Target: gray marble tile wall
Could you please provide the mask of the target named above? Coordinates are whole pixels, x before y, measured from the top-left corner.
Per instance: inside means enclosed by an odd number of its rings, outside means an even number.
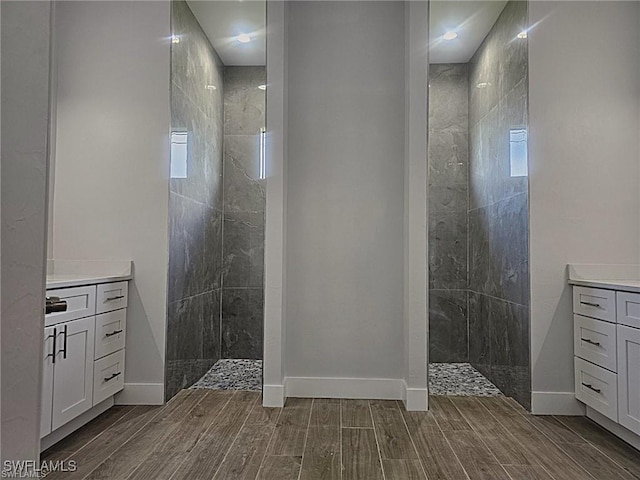
[[[468,362],[467,273],[467,252],[468,248],[467,229],[468,194],[468,64],[431,64],[429,68],[429,205],[429,358],[431,362]]]
[[[263,290],[264,256],[265,180],[260,178],[260,129],[265,126],[265,90],[257,88],[266,84],[266,67],[229,66],[224,69],[224,163],[223,188],[224,194],[222,303],[221,358],[263,359]]]
[[[526,408],[530,408],[530,344],[528,236],[528,175],[517,175],[511,166],[517,154],[512,148],[511,133],[527,129],[527,94],[527,39],[518,36],[527,27],[527,2],[510,0],[469,64],[469,152],[468,275],[469,361],[507,395],[512,396]]]
[[[172,1],[171,94],[171,132],[187,132],[187,171],[186,178],[170,178],[169,222],[168,325],[167,329],[165,395],[168,400],[181,389],[189,386],[199,379],[221,356],[221,339],[223,192],[222,184],[224,119],[223,114],[223,65],[185,1]]]

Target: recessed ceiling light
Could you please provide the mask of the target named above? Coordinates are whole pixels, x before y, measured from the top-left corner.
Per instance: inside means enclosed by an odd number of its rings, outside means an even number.
[[[522,39],[526,39],[527,37],[527,32],[526,30],[519,33],[518,32],[517,38]]]
[[[263,85],[259,85],[258,88],[258,89],[262,90],[266,90],[266,84],[261,84]]]
[[[173,44],[177,44],[180,43],[180,37],[177,35],[172,35],[172,42]]]
[[[491,83],[489,82],[481,82],[476,85],[476,88],[482,89],[491,86]]]
[[[252,39],[249,34],[241,33],[243,34],[239,34],[236,38],[237,41],[241,43],[249,43]]]
[[[452,40],[457,38],[458,37],[458,33],[454,31],[447,31],[443,36],[442,38],[445,40]]]
[[[214,85],[209,84],[205,85],[205,87],[207,90],[217,90],[217,87]]]

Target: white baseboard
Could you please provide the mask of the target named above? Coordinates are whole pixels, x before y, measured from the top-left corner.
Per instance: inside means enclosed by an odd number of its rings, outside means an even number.
[[[405,392],[403,398],[405,409],[408,411],[428,411],[428,388],[409,388],[403,379],[403,387]]]
[[[380,399],[403,400],[405,394],[404,381],[400,379],[343,378],[309,377],[286,377],[285,382],[286,397],[344,398],[359,399]]]
[[[83,426],[110,408],[114,405],[113,397],[108,397],[108,398],[52,432],[46,436],[42,438],[40,443],[41,447],[41,452],[58,442]]]
[[[639,436],[615,422],[606,417],[598,412],[587,406],[586,409],[586,416],[637,449],[640,450],[640,436]]]
[[[283,407],[285,402],[285,389],[284,385],[263,385],[263,406],[268,407]]]
[[[576,415],[581,416],[585,415],[585,410],[584,405],[575,398],[575,393],[573,392],[531,392],[531,405],[532,413],[536,415]]]
[[[122,391],[115,396],[115,404],[120,405],[162,405],[165,403],[164,396],[164,384],[160,383],[125,383]]]

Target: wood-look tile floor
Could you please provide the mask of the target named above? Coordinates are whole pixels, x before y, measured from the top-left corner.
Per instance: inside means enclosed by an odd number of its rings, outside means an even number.
[[[78,470],[66,473],[52,472],[46,478],[81,479],[208,479],[223,480],[240,479],[297,480],[320,479],[396,480],[402,479],[595,480],[640,479],[640,453],[584,417],[536,417],[529,414],[512,400],[504,397],[430,397],[430,412],[406,412],[401,403],[395,401],[310,399],[288,399],[284,408],[263,408],[258,392],[183,390],[164,407],[114,407],[42,454],[42,459],[47,461],[74,460]]]

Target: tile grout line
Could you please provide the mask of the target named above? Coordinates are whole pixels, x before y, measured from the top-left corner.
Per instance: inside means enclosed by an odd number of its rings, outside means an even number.
[[[572,458],[555,442],[548,436],[543,432],[534,424],[527,419],[520,411],[512,406],[509,406],[516,414],[523,418],[526,423],[548,440],[551,445],[552,445],[564,455],[568,461],[578,466],[579,469],[585,472],[588,477],[595,480],[599,480],[592,475]],[[538,465],[553,478],[555,478],[545,467],[538,462],[535,463]],[[506,428],[492,412],[487,408],[492,417],[501,425]],[[503,402],[507,402],[504,399]]]
[[[113,457],[126,445],[139,433],[158,417],[162,411],[166,409],[170,402],[178,396],[176,394],[171,400],[157,410],[156,415],[152,415],[147,422],[142,425],[124,442],[110,455],[101,462],[93,469],[84,476],[83,479],[87,479],[90,475],[104,464],[108,460]],[[133,472],[130,473],[133,474]]]
[[[436,426],[439,430],[443,438],[456,459],[464,472],[467,480],[471,480],[470,479],[469,475],[461,461],[458,455],[451,445],[450,441],[449,440],[446,436],[440,425],[436,416],[434,414],[434,419]]]
[[[423,464],[412,436],[405,418],[401,409],[400,402],[398,399],[396,402],[396,406],[399,411],[404,425],[406,430],[417,457],[417,459],[424,474],[426,479],[428,479],[425,468]]]
[[[112,428],[119,424],[125,417],[129,416],[132,412],[136,410],[137,405],[135,405],[126,413],[116,420],[116,422],[109,426],[105,429],[101,431],[96,435],[92,437],[80,447],[69,454],[62,459],[63,462],[67,462],[70,458],[78,453],[105,433]],[[96,420],[99,416],[92,420],[90,421]],[[84,425],[87,425],[91,422],[89,422]],[[40,455],[41,456],[43,452],[41,452]],[[44,461],[47,462],[46,458]],[[79,429],[75,431],[79,431]]]
[[[273,431],[270,438],[266,448],[265,453],[263,457],[259,467],[256,475],[256,479],[259,478],[261,472],[263,468],[264,462],[268,455],[269,449],[275,435],[280,419],[285,407],[284,405],[281,407],[275,422]],[[286,397],[285,399],[285,403],[286,405]]]
[[[562,416],[555,415],[551,416],[555,419],[568,429],[583,439],[586,443],[590,445],[597,450],[616,465],[626,472],[636,477],[636,475],[628,471],[627,468],[620,464],[614,459],[607,454],[607,453],[600,449],[598,445],[592,442],[588,439],[572,428],[561,420]],[[586,419],[590,418],[585,416]],[[601,428],[598,424],[598,428]]]
[[[520,445],[528,452],[528,448],[519,440],[513,435],[511,433],[507,427],[499,421],[499,419],[495,416],[493,414],[487,407],[477,400],[476,400],[482,408],[486,410],[496,423],[502,426],[516,442]],[[536,461],[535,460],[535,465],[538,466],[552,478],[552,479],[557,480],[543,465]]]
[[[298,480],[300,480],[302,474],[305,456],[307,442],[309,434],[311,419],[315,402],[314,398],[311,399],[311,404],[307,426],[305,434],[305,439],[303,443],[303,446],[301,459],[300,468],[298,476]]]
[[[156,445],[146,456],[143,460],[139,462],[137,467],[132,470],[125,478],[124,480],[128,479],[134,476],[134,475],[138,470],[144,461],[145,461],[152,457],[155,453],[159,445]],[[182,421],[202,403],[202,401],[206,398],[207,394],[201,396],[198,400],[189,410],[184,413],[184,417],[180,419],[182,423]],[[194,396],[194,393],[190,393],[189,396]],[[214,418],[216,418],[220,413],[218,412]],[[170,478],[174,476],[172,474]]]
[[[475,429],[471,423],[467,420],[465,415],[461,409],[452,401],[450,401],[453,406],[460,414],[465,420],[470,427],[472,432],[474,432],[480,441],[485,447],[490,454],[496,461],[497,465],[499,465],[510,479],[515,480],[509,473],[504,466],[499,460],[493,451],[480,434],[481,432]],[[509,432],[505,429],[510,438],[511,438],[519,444],[515,438],[511,436]],[[473,401],[477,401],[474,397],[470,397]]]
[[[367,404],[369,408],[369,411],[372,423],[374,436],[376,443],[380,465],[383,480],[386,480],[386,476],[383,465],[380,446],[375,426],[375,422],[372,410],[371,404],[371,400],[367,400]]]
[[[236,442],[240,434],[245,426],[248,419],[252,411],[260,397],[258,396],[253,402],[251,407],[248,411],[242,424],[240,428],[236,434],[233,440],[226,451],[218,467],[211,478],[214,479],[220,470],[229,453],[232,449]],[[214,419],[217,418],[218,414]]]
[[[258,469],[256,472],[256,479],[262,465],[267,454],[268,448],[272,438],[275,432],[276,425],[271,426],[267,424],[263,428],[271,428],[273,429],[263,453]],[[249,413],[247,420],[253,411],[253,408],[256,408],[256,406],[262,407],[262,395],[260,395],[256,403]],[[279,419],[280,412],[278,416]]]
[[[582,470],[586,472],[589,477],[595,480],[599,480],[587,470],[570,456],[563,447],[561,443],[556,442],[536,425],[527,418],[519,409],[511,405],[509,407],[520,416],[539,433],[548,439],[548,441],[567,457],[567,459],[575,464]],[[590,444],[589,442],[586,443]]]
[[[237,391],[234,391],[229,397],[225,403],[220,408],[216,415],[209,424],[202,432],[203,433],[207,431],[218,417],[219,417],[222,412],[236,395]],[[169,478],[169,480],[173,479],[184,463],[187,459],[186,454],[183,460]],[[193,445],[192,449],[194,449],[200,441],[202,439],[198,437],[198,439]]]

